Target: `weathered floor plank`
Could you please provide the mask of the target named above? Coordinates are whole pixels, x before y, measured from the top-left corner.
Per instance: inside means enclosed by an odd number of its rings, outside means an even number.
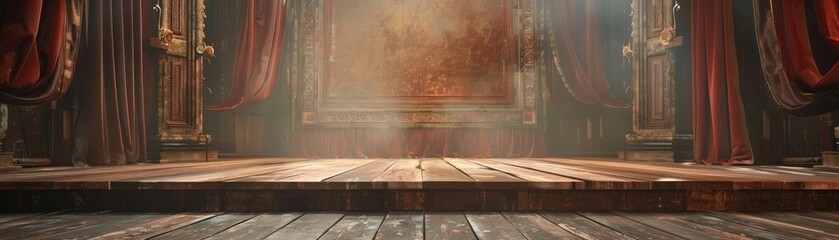
[[[491,168],[528,181],[531,187],[539,189],[565,189],[584,188],[585,182],[549,173],[537,171],[501,163],[490,159],[482,159],[478,160],[470,160],[471,162]]]
[[[445,189],[472,189],[476,188],[476,182],[459,170],[441,159],[424,159],[420,162],[421,164],[424,188]]]
[[[467,174],[468,176],[476,181],[476,186],[481,189],[519,189],[528,188],[529,186],[527,181],[497,170],[486,167],[466,160],[454,158],[444,158],[445,161],[459,170]]]
[[[626,235],[604,226],[592,220],[575,213],[561,212],[563,213],[549,213],[540,213],[540,215],[562,228],[570,232],[583,239],[623,239],[628,240],[635,239]]]
[[[825,237],[839,239],[839,235],[831,234],[815,229],[807,227],[812,223],[808,222],[803,222],[796,224],[789,224],[759,217],[748,214],[738,213],[730,213],[711,212],[703,214],[736,223],[771,232],[783,232],[809,239],[825,239]]]
[[[27,218],[22,220],[3,223],[0,227],[1,234],[0,239],[23,239],[42,238],[52,235],[101,224],[119,219],[120,215],[106,214],[60,214],[56,215],[48,215],[31,218]]]
[[[425,238],[428,239],[453,240],[457,240],[461,239],[465,240],[472,239],[476,239],[476,237],[463,213],[439,213],[425,213]]]
[[[142,225],[134,226],[122,229],[112,229],[113,231],[91,239],[146,239],[166,233],[213,217],[217,215],[213,213],[184,213],[182,214],[176,214],[154,221],[146,223]]]
[[[347,214],[323,235],[318,240],[340,240],[363,239],[373,239],[375,236],[377,231],[380,227],[385,217],[385,213],[376,213],[364,214],[355,213],[351,214]]]
[[[833,221],[826,219],[819,218],[815,218],[798,214],[785,212],[763,212],[761,213],[754,213],[755,216],[768,219],[775,221],[782,222],[790,224],[798,224],[806,222],[809,227],[823,231],[831,234],[835,234],[839,235],[839,222]]]
[[[8,222],[30,217],[39,216],[39,215],[43,215],[45,213],[17,213],[15,214],[0,214],[0,223]]]
[[[598,223],[624,234],[637,239],[674,239],[678,237],[654,228],[611,213],[581,213],[581,215]]]
[[[697,224],[712,227],[725,232],[736,234],[749,238],[756,239],[806,239],[794,234],[776,231],[774,230],[766,230],[762,229],[758,226],[741,224],[724,219],[708,215],[690,214],[686,214],[684,215],[681,214],[677,215],[670,215],[670,216]]]
[[[725,232],[713,227],[696,224],[680,219],[657,213],[631,213],[619,212],[618,215],[655,228],[686,239],[694,239],[698,240],[709,239],[717,239],[721,240],[730,239],[745,240],[750,239],[734,233]],[[691,213],[683,213],[686,214],[693,214]]]
[[[369,189],[373,188],[373,180],[375,179],[394,164],[398,160],[388,159],[380,159],[359,167],[324,180],[324,186],[335,189]]]
[[[167,239],[175,240],[190,239],[201,239],[206,238],[249,219],[253,218],[257,214],[241,213],[228,213],[213,217],[197,223],[177,229],[153,238],[152,239],[166,240]]]
[[[805,213],[787,212],[722,213],[717,212],[679,213],[647,213],[609,212],[589,213],[559,212],[555,213],[497,212],[463,213],[452,212],[430,213],[411,212],[405,213],[316,213],[234,213],[222,214],[182,213],[110,213],[88,214],[62,213],[33,216],[0,223],[0,239],[205,239],[261,239],[267,235],[269,239],[499,239],[761,239],[839,239],[839,235],[823,230],[836,224],[830,212],[809,212]]]
[[[321,236],[345,215],[342,213],[307,213],[265,238],[266,239],[278,239],[282,240],[295,239],[316,239]]]
[[[228,228],[223,231],[213,235],[206,239],[229,240],[241,239],[245,240],[250,239],[260,239],[264,238],[293,221],[302,215],[301,213],[270,213],[257,216]]]
[[[113,232],[114,229],[126,229],[135,226],[141,226],[145,224],[167,218],[170,215],[158,214],[131,214],[123,213],[121,214],[114,214],[116,218],[110,221],[107,221],[100,224],[93,224],[69,231],[62,232],[57,234],[46,236],[46,238],[55,239],[89,239],[107,234]]]
[[[422,189],[423,185],[422,178],[422,172],[419,160],[413,159],[401,159],[397,161],[381,174],[373,180],[373,186],[377,188],[392,189]]]
[[[502,213],[507,219],[511,223],[528,239],[534,240],[535,239],[543,239],[547,240],[554,239],[580,239],[580,238],[551,222],[539,215],[534,213],[522,213],[507,212]]]
[[[424,217],[422,213],[401,212],[403,213],[393,212],[395,213],[388,213],[380,227],[374,239],[424,239]]]
[[[466,213],[465,215],[476,235],[478,239],[528,239],[518,231],[515,226],[508,221],[504,216],[498,213]]]

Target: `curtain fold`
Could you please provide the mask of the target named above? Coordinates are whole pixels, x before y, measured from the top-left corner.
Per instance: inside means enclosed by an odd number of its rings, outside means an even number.
[[[241,29],[234,74],[232,94],[225,102],[219,105],[209,106],[209,110],[213,111],[228,110],[234,109],[244,104],[263,101],[269,96],[276,81],[282,53],[284,27],[286,7],[286,1],[272,0],[247,0],[245,10],[245,18]]]
[[[728,1],[692,1],[691,12],[692,59],[693,95],[693,103],[694,157],[697,163],[730,165],[735,164],[754,164],[753,153],[749,139],[743,106],[740,96],[739,75],[734,35],[732,12],[732,3]]]
[[[0,102],[5,103],[31,105],[52,101],[64,95],[69,87],[76,55],[74,44],[77,37],[74,30],[77,30],[78,24],[76,1],[63,1],[28,0],[26,1],[8,1],[0,39]]]
[[[839,62],[834,63],[832,68],[825,74],[820,73],[813,55],[813,51],[810,42],[803,0],[789,0],[785,1],[773,1],[773,7],[775,11],[775,21],[780,48],[783,59],[784,68],[788,70],[789,77],[802,87],[814,90],[839,87]],[[819,22],[823,29],[839,28],[839,22],[833,23],[826,21]],[[837,12],[827,13],[823,11],[817,11],[819,19],[823,19],[828,20],[830,16],[836,17]],[[833,3],[835,0],[827,1],[821,0],[822,3],[827,2]]]
[[[839,53],[839,1],[835,0],[815,0],[814,2],[816,14],[818,19],[820,28],[825,39],[832,48],[835,53]]]
[[[121,1],[91,0],[88,4],[88,13],[85,27],[86,34],[83,42],[78,73],[76,77],[76,83],[79,90],[79,113],[75,123],[72,161],[78,165],[118,165],[138,162],[146,159],[146,126],[150,104],[146,98],[151,90],[146,81],[153,81],[153,77],[143,75],[149,57],[143,52],[143,36],[149,35],[144,30],[147,20],[143,14],[151,7],[144,5],[142,0]]]
[[[433,128],[427,129],[387,129],[367,128],[339,129],[322,128],[318,129],[298,129],[294,134],[296,140],[292,142],[293,156],[298,157],[323,158],[402,158],[447,157],[482,158],[491,157],[507,158],[518,157],[538,157],[545,156],[545,138],[543,129],[466,129]]]
[[[817,17],[823,39],[811,39],[819,41],[826,41],[832,49],[821,49],[817,51],[828,51],[827,55],[833,55],[833,62],[828,63],[831,67],[824,73],[820,72],[816,61],[813,56],[813,51],[805,13],[805,5],[803,0],[774,1],[770,0],[754,0],[755,26],[758,45],[760,52],[762,65],[767,83],[774,99],[783,109],[792,114],[800,116],[812,116],[830,112],[839,109],[839,52],[836,41],[839,30],[839,11],[835,10],[839,4],[839,0],[819,0],[815,1]]]
[[[629,105],[620,101],[612,94],[605,77],[602,62],[601,27],[597,18],[596,7],[598,1],[590,0],[553,0],[552,5],[552,18],[549,37],[555,64],[560,74],[560,79],[574,97],[580,102],[587,104],[600,105],[610,108],[617,108],[621,109],[630,107]]]

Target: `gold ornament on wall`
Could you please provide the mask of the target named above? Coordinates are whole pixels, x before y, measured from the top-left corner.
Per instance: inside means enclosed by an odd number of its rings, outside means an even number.
[[[174,40],[174,33],[170,30],[167,28],[160,28],[159,31],[159,38],[163,43],[168,44],[172,43]]]
[[[662,45],[666,46],[670,44],[673,37],[675,33],[675,29],[672,27],[666,27],[660,31],[659,41]]]
[[[633,51],[629,45],[624,45],[622,49],[622,55],[625,57],[630,57],[634,56],[635,52]]]
[[[214,47],[211,45],[207,45],[207,44],[202,42],[202,43],[197,46],[196,48],[196,52],[203,55],[211,57],[215,57],[214,52]]]

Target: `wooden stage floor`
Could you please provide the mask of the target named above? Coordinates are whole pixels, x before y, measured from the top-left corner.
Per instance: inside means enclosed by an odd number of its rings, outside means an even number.
[[[105,210],[126,211],[484,211],[682,211],[839,210],[839,173],[813,171],[807,168],[771,166],[709,166],[686,164],[625,162],[616,160],[548,158],[539,159],[314,159],[262,158],[193,163],[149,164],[114,167],[93,167],[81,168],[65,167],[35,168],[0,174],[0,211],[9,212],[61,210],[97,211]]]
[[[0,239],[226,239],[319,239],[323,240],[346,239],[552,239],[839,239],[839,212],[765,212],[748,214],[711,212],[693,213],[568,212],[543,212],[531,213],[509,212],[425,212],[357,213],[336,212],[280,213],[174,213],[170,214],[150,213],[109,213],[87,214],[74,213],[26,214],[0,214]]]

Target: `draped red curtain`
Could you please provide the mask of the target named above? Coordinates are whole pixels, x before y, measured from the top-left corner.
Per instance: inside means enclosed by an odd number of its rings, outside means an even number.
[[[72,161],[77,164],[104,165],[115,165],[139,162],[146,159],[146,124],[149,119],[151,82],[155,78],[143,72],[151,66],[148,54],[143,51],[143,39],[150,36],[147,26],[149,23],[147,14],[151,8],[150,1],[134,0],[126,1],[88,0],[88,13],[84,29],[86,33],[81,48],[79,70],[75,81],[79,90],[79,112],[76,121]]]
[[[213,111],[234,109],[244,104],[263,101],[268,97],[275,83],[280,65],[286,6],[284,0],[247,0],[242,28],[240,33],[233,81],[232,96],[220,105],[210,106],[209,110]]]
[[[815,0],[814,3],[817,16],[822,34],[835,53],[839,53],[839,0]]]
[[[394,158],[417,157],[453,157],[476,158],[497,157],[501,158],[524,157],[539,157],[545,155],[545,138],[543,129],[456,129],[442,128],[420,129],[381,129],[371,128],[349,129],[327,129],[298,129],[293,136],[292,147],[293,155],[299,157],[344,158]]]
[[[738,66],[734,37],[732,13],[732,3],[728,1],[692,1],[691,12],[692,57],[693,97],[693,103],[694,157],[697,163],[710,164],[754,164],[754,158],[748,135],[743,104],[740,95],[740,88]]]
[[[788,0],[786,1],[773,1],[776,17],[775,23],[784,66],[790,79],[802,87],[811,89],[832,88],[839,87],[839,62],[834,63],[832,68],[824,74],[820,72],[814,59],[807,26],[807,21],[805,13],[805,5],[803,0]],[[815,0],[820,27],[829,32],[823,32],[828,39],[830,39],[831,30],[839,31],[839,11],[839,5],[836,0]],[[832,9],[822,9],[822,7],[830,8],[832,4]]]
[[[72,72],[72,64],[75,59],[75,53],[67,50],[72,48],[68,45],[68,40],[72,40],[74,36],[65,36],[65,30],[73,26],[68,19],[68,10],[73,14],[74,6],[63,0],[52,1],[38,0],[27,0],[25,1],[6,1],[6,12],[2,24],[2,31],[0,39],[0,102],[16,104],[38,104],[54,100],[65,94],[70,83],[69,76]]]
[[[839,109],[839,35],[839,0],[817,0],[813,2],[820,31],[820,34],[810,34],[803,0],[772,1],[768,0],[757,0],[755,4],[755,10],[756,31],[761,60],[767,82],[776,101],[783,109],[793,114],[801,116],[812,116],[834,111]],[[828,58],[827,63],[821,63],[830,67],[823,73],[818,67],[819,62],[814,58],[814,51],[819,51]],[[830,49],[814,49],[810,43],[814,41],[826,42]],[[813,39],[809,38],[814,35],[823,37]]]
[[[600,105],[611,108],[628,108],[629,105],[618,100],[610,91],[609,85],[604,75],[602,60],[600,26],[595,8],[599,1],[589,0],[553,0],[552,5],[552,23],[551,46],[554,57],[554,61],[559,71],[561,80],[575,98],[582,103]]]

